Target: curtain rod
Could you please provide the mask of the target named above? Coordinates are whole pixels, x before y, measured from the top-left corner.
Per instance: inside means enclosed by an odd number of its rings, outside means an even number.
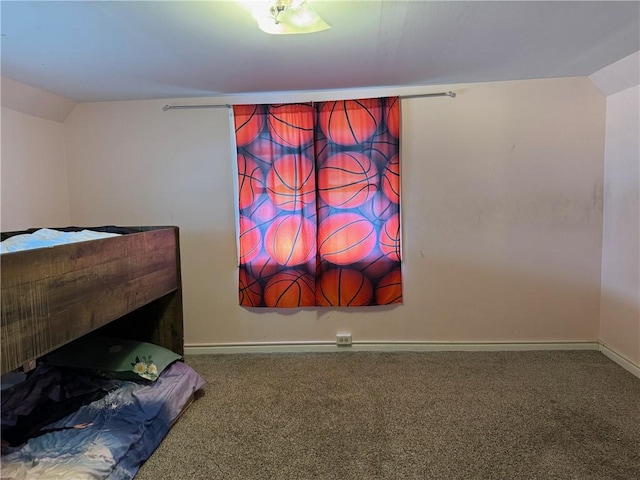
[[[189,109],[212,108],[227,108],[233,105],[228,104],[224,104],[220,105],[212,104],[205,104],[183,105],[170,105],[168,104],[163,106],[163,111],[182,109]],[[452,91],[447,92],[431,93],[422,94],[408,95],[399,95],[400,98],[410,98],[433,97],[438,97],[447,96],[452,98],[456,98],[456,93]]]

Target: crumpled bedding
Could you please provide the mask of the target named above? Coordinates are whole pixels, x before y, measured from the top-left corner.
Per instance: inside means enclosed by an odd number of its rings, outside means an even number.
[[[0,243],[0,254],[5,253],[32,249],[49,247],[66,244],[117,236],[121,235],[116,233],[99,232],[86,229],[78,232],[67,232],[46,228],[42,228],[30,234],[21,234],[10,237]]]
[[[0,400],[0,412],[2,439],[2,453],[6,453],[9,448],[19,446],[39,432],[43,427],[72,413],[82,406],[101,398],[121,385],[122,381],[100,377],[72,369],[57,368],[42,362],[25,380],[3,390]]]
[[[44,427],[38,436],[32,437],[18,449],[1,457],[1,469],[0,478],[19,480],[72,479],[76,480],[91,479],[128,480],[134,477],[141,464],[151,455],[190,400],[193,394],[204,386],[204,380],[185,363],[178,361],[167,368],[154,383],[144,384],[126,381],[118,388],[110,392],[102,398],[82,407],[75,412]]]

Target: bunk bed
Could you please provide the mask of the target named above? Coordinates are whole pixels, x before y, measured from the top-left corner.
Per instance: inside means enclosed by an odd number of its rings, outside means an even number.
[[[1,293],[2,445],[0,478],[72,478],[131,479],[161,441],[204,384],[202,378],[183,362],[183,329],[179,234],[178,227],[68,227],[55,230],[62,232],[101,232],[114,235],[105,238],[0,254]],[[105,357],[98,349],[114,352],[123,348],[129,356],[133,348],[154,348],[154,361],[166,357],[160,369],[142,373],[136,369],[150,359],[136,353],[134,362],[124,355],[129,372],[87,369],[88,362],[78,360],[79,369],[62,361],[88,350],[86,358]],[[34,233],[41,229],[2,233],[2,241]],[[21,379],[5,389],[4,378],[21,375]],[[43,417],[45,411],[55,412],[53,417]]]
[[[90,227],[91,231],[121,234],[109,238],[0,254],[1,294],[1,368],[3,374],[19,367],[28,369],[35,359],[82,336],[104,327],[103,333],[157,344],[183,355],[183,328],[179,241],[178,227]],[[17,235],[33,233],[36,229],[26,231],[2,233],[2,241]],[[82,231],[80,227],[66,227],[60,231]]]

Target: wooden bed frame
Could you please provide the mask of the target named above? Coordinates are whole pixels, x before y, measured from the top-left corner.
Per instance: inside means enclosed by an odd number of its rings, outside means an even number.
[[[88,227],[92,230],[123,234],[115,237],[3,254],[0,256],[1,292],[1,374],[20,368],[30,369],[35,359],[91,332],[156,343],[183,356],[183,327],[179,235],[178,227]],[[37,229],[27,231],[2,233],[2,240],[17,234],[31,233]],[[84,228],[68,227],[57,230],[78,231]]]

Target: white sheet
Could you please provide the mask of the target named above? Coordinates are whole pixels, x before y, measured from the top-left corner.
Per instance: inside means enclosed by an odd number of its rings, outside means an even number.
[[[111,237],[118,236],[120,234],[112,233],[91,231],[86,229],[78,232],[65,232],[52,229],[44,228],[38,230],[31,234],[22,234],[13,236],[1,242],[0,243],[0,254],[5,253],[39,248],[43,248],[72,243]]]

